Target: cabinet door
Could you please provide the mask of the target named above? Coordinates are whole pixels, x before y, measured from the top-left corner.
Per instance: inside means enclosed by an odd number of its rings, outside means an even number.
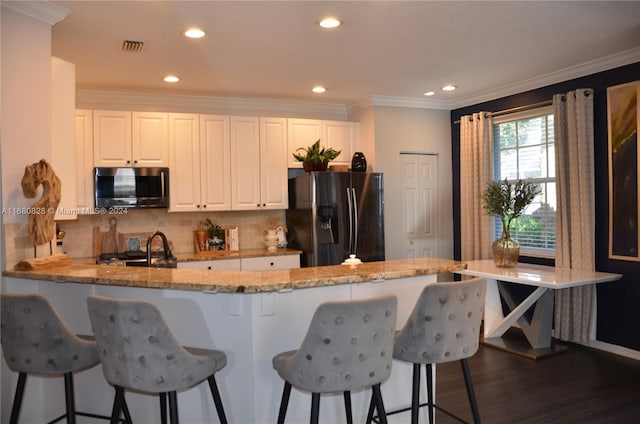
[[[287,159],[289,168],[302,168],[302,163],[296,160],[292,154],[296,152],[298,148],[306,148],[311,145],[316,141],[321,138],[322,130],[322,121],[318,120],[304,119],[288,119],[288,150]]]
[[[346,164],[350,165],[352,157],[357,148],[357,139],[359,126],[357,122],[334,121],[322,121],[322,133],[321,144],[325,147],[329,147],[341,151],[340,155],[330,163],[334,164]]]
[[[260,171],[261,193],[261,207],[267,209],[288,209],[287,156],[287,120],[284,118],[260,118]]]
[[[97,110],[93,112],[93,142],[94,166],[99,167],[121,167],[132,166],[131,159],[131,112],[125,111],[101,111]]]
[[[177,267],[180,269],[211,270],[226,271],[241,271],[241,264],[240,259],[218,259],[220,260],[196,261],[178,262]]]
[[[93,186],[94,181],[93,170],[93,139],[92,135],[93,127],[93,115],[91,110],[75,110],[75,127],[74,131],[76,160],[76,175],[77,205],[79,214],[90,214],[95,204]]]
[[[195,211],[200,210],[201,200],[200,140],[199,131],[199,115],[193,114],[170,113],[169,118],[169,182],[170,186],[169,197],[170,201],[169,212]]]
[[[230,117],[231,152],[232,200],[232,210],[254,210],[261,207],[260,190],[260,154],[259,131],[259,119],[255,117]]]
[[[201,179],[201,203],[204,210],[220,211],[231,210],[231,154],[229,120],[229,116],[205,115],[200,115],[200,155]]]
[[[164,167],[168,166],[168,114],[160,112],[132,112],[132,147],[131,154],[133,166],[150,167]]]

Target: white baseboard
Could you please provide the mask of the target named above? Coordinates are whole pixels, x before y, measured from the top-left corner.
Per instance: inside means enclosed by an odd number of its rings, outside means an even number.
[[[640,351],[627,348],[621,346],[615,345],[600,341],[596,340],[590,340],[587,346],[597,349],[623,356],[636,360],[640,360]]]

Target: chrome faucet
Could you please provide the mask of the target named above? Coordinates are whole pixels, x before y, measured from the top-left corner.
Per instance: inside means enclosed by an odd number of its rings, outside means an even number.
[[[147,250],[146,254],[147,258],[147,266],[152,266],[151,257],[151,248],[152,240],[157,236],[161,237],[163,244],[164,256],[165,264],[175,263],[175,258],[172,253],[167,239],[164,233],[160,231],[157,231],[148,238],[147,243]]]

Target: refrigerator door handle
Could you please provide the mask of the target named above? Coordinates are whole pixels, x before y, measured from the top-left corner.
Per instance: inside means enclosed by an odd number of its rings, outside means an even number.
[[[346,188],[346,192],[348,209],[349,231],[348,250],[348,254],[352,254],[353,232],[353,227],[354,229],[353,220],[353,208],[352,199],[350,191],[350,188]]]
[[[352,201],[353,207],[353,220],[354,224],[353,229],[353,247],[351,253],[356,254],[357,243],[358,239],[358,209],[356,193],[355,188],[351,188]]]

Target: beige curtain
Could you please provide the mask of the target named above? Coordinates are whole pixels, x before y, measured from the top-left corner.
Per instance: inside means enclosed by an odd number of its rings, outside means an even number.
[[[479,195],[485,189],[488,182],[492,180],[491,152],[492,117],[485,111],[470,115],[462,116],[461,121],[460,154],[461,178],[460,182],[461,198],[461,261],[490,258],[491,244],[493,240],[491,229],[493,222],[492,217],[485,213]]]
[[[594,148],[593,113],[593,91],[589,89],[581,89],[553,97],[556,162],[557,217],[556,224],[556,267],[594,271],[595,267],[595,249],[594,236],[595,232]],[[586,344],[588,343],[593,304],[595,299],[595,287],[591,285],[555,291],[554,336],[560,339]]]

